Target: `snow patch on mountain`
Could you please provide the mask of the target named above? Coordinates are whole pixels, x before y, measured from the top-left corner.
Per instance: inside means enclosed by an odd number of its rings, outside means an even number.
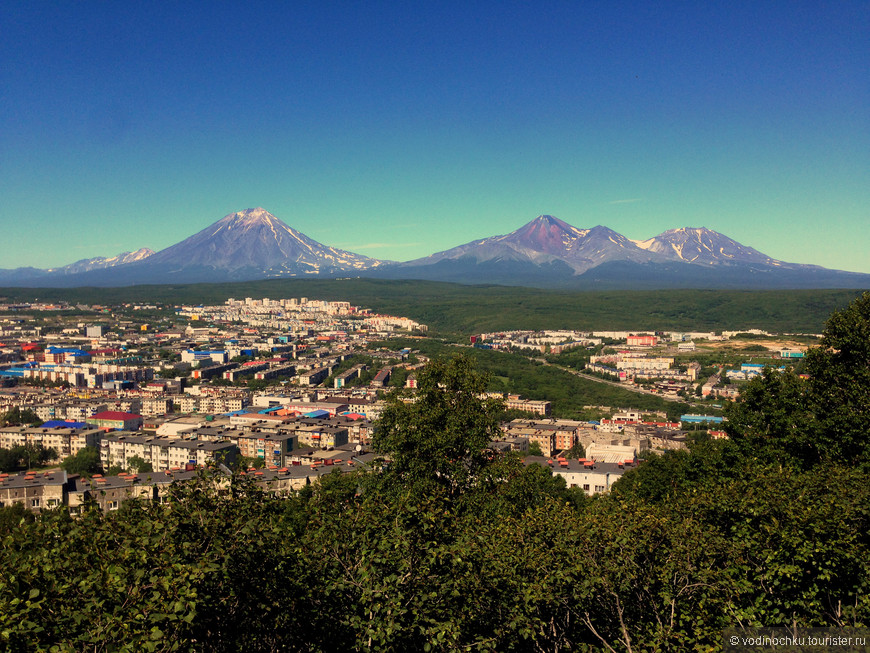
[[[83,259],[67,265],[56,268],[50,268],[45,270],[46,273],[59,274],[75,274],[92,270],[103,269],[142,261],[153,255],[155,252],[148,248],[141,248],[132,252],[124,252],[113,257],[97,257],[89,259]]]

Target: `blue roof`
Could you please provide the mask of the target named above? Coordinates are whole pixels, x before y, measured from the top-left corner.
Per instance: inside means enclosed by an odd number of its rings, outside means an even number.
[[[720,423],[724,422],[724,418],[722,417],[703,415],[682,415],[680,419],[684,422],[698,423],[703,422]]]
[[[248,414],[247,410],[242,409],[240,410],[234,411],[222,414],[222,415],[227,416],[235,416],[239,415]]]
[[[85,422],[72,422],[61,420],[50,420],[42,424],[40,428],[59,428],[57,427],[80,429],[89,425]]]
[[[257,411],[258,414],[269,414],[280,410],[284,407],[279,405],[280,406],[275,406],[267,408]]]
[[[304,414],[305,417],[317,418],[329,416],[329,411],[323,410],[317,410]]]
[[[49,346],[47,349],[47,353],[53,354],[62,353],[71,353],[80,356],[89,356],[90,354],[80,349],[74,348],[64,348]]]

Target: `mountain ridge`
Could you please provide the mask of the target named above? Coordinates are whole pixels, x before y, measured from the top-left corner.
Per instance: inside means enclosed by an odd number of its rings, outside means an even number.
[[[747,288],[782,287],[870,287],[870,275],[831,270],[817,266],[782,262],[705,227],[677,227],[645,240],[632,240],[603,225],[582,229],[545,213],[509,233],[483,238],[407,262],[384,261],[327,246],[290,227],[260,206],[228,214],[195,234],[156,253],[146,248],[109,258],[86,259],[60,268],[0,270],[0,285],[35,286],[50,283],[60,286],[119,286],[144,284],[240,281],[267,278],[329,278],[351,276],[545,287],[609,288],[615,287],[739,287],[745,283]]]
[[[150,257],[149,264],[184,267],[199,265],[227,271],[261,268],[267,276],[314,274],[325,268],[332,272],[351,272],[382,266],[382,261],[324,245],[295,230],[261,207],[257,207],[230,214],[186,239],[164,249]]]

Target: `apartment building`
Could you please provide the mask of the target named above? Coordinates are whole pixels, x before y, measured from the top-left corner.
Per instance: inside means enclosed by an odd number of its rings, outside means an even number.
[[[68,456],[77,454],[81,449],[87,446],[97,447],[103,432],[89,424],[81,423],[69,423],[69,425],[56,426],[47,428],[43,427],[29,427],[17,426],[0,429],[0,448],[8,449],[29,444],[34,446],[38,445],[56,450],[58,462]]]
[[[297,448],[329,449],[346,445],[349,441],[349,429],[344,426],[335,426],[328,420],[301,419],[283,426],[280,430],[281,433],[294,433],[297,437]]]
[[[361,372],[367,369],[367,365],[357,365],[337,375],[334,380],[334,389],[342,389],[346,384],[354,379],[358,378]]]
[[[182,468],[189,464],[201,467],[220,462],[230,464],[235,461],[239,450],[238,446],[230,441],[216,442],[139,435],[126,433],[103,436],[101,446],[101,458],[104,467],[116,465],[128,470],[132,458],[137,457],[151,464],[153,471],[163,471]]]
[[[173,402],[172,398],[162,397],[143,398],[141,411],[142,415],[164,415],[173,412]]]
[[[567,487],[577,487],[583,490],[589,496],[596,494],[607,493],[615,482],[621,478],[627,466],[631,466],[633,462],[621,463],[601,463],[588,458],[574,459],[559,458],[555,459],[546,459],[542,457],[530,456],[525,459],[525,464],[537,464],[548,467],[554,475],[558,475],[565,480]]]
[[[546,416],[551,414],[551,402],[547,401],[522,399],[519,395],[508,395],[505,401],[505,405],[506,409],[512,409],[535,413],[542,416]]]
[[[0,474],[0,507],[8,507],[19,504],[34,512],[55,508],[65,504],[65,487],[67,483],[67,473],[61,470],[50,472],[30,472],[12,475],[5,473]]]
[[[250,431],[241,432],[234,438],[237,442],[240,454],[247,457],[264,459],[266,466],[274,466],[283,467],[291,463],[289,458],[296,447],[298,435],[294,433],[267,433]]]
[[[120,411],[112,411],[110,410],[97,413],[91,416],[88,421],[102,428],[126,430],[136,430],[141,429],[143,422],[142,415]]]
[[[68,401],[66,402],[59,402],[40,405],[33,407],[34,412],[44,421],[58,420],[87,421],[89,418],[97,413],[108,410],[108,404],[102,401]]]
[[[573,420],[549,419],[551,420],[514,420],[508,424],[502,426],[502,430],[506,438],[521,437],[528,438],[530,445],[536,441],[541,449],[543,455],[549,456],[556,452],[568,450],[578,443],[580,431],[586,424]]]
[[[308,386],[314,386],[319,384],[325,380],[330,374],[330,367],[321,367],[316,369],[298,372],[297,378],[299,385]]]

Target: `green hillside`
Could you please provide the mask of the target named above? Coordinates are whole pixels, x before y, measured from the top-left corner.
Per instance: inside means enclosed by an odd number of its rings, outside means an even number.
[[[0,289],[0,300],[17,302],[34,300],[110,304],[130,302],[199,303],[221,303],[231,297],[305,297],[332,300],[345,300],[384,313],[406,315],[437,331],[463,334],[502,329],[580,329],[617,330],[626,329],[715,330],[741,328],[759,328],[777,332],[821,332],[826,318],[832,311],[842,308],[861,294],[855,290],[788,290],[766,291],[688,290],[586,292],[549,291],[528,288],[497,286],[476,286],[420,281],[390,281],[363,279],[327,280],[285,280],[281,279],[227,284],[204,284],[62,289],[36,289],[12,288]]]

